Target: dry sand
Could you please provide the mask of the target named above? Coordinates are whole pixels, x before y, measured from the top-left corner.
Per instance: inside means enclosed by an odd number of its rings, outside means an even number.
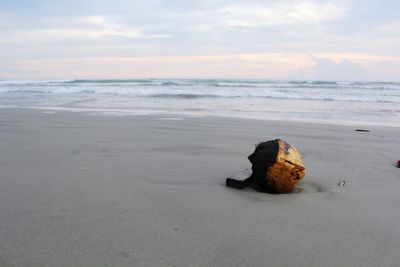
[[[0,109],[0,266],[307,266],[400,266],[400,169],[393,166],[400,157],[400,128],[367,127],[371,132],[355,132],[360,127],[262,121],[213,117],[176,119],[164,116],[89,116],[85,113],[57,112],[53,114],[38,110]],[[256,143],[279,137],[296,146],[303,156],[307,169],[306,177],[296,193],[283,195],[264,194],[248,188],[241,191],[225,187],[225,178],[235,171],[249,166],[247,158]],[[337,182],[346,180],[345,186],[339,187]]]

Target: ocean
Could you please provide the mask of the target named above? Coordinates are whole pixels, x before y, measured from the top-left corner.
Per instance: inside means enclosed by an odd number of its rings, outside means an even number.
[[[0,81],[0,107],[13,107],[87,111],[93,114],[158,114],[199,116],[210,115],[273,120],[301,121],[334,124],[342,124],[379,125],[400,127],[400,82],[360,82],[326,81],[250,80],[205,79],[132,79],[128,80],[75,80],[53,81]]]

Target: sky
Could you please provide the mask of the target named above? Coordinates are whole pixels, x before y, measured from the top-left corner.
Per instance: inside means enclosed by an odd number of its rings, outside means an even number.
[[[309,0],[305,1],[209,0],[200,1],[188,0],[61,0],[57,1],[45,0],[0,0],[0,79],[11,80],[27,80],[137,78],[235,78],[325,80],[400,81],[400,0],[341,0],[331,1]]]

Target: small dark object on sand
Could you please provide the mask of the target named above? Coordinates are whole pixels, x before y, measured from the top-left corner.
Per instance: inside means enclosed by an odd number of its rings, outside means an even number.
[[[354,131],[363,132],[370,132],[370,130],[361,129],[357,129]]]
[[[400,168],[400,160],[398,160],[397,163],[397,167]]]
[[[345,186],[346,185],[346,181],[342,180],[344,181],[340,181],[336,184],[340,187]]]

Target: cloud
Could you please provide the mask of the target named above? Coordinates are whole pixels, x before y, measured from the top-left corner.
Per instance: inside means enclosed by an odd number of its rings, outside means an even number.
[[[186,0],[117,0],[113,1],[73,0],[59,2],[33,0],[7,1],[0,11],[0,56],[3,65],[26,71],[18,72],[18,77],[42,75],[45,79],[47,74],[53,78],[64,77],[67,73],[81,77],[85,74],[100,77],[106,75],[114,77],[132,75],[160,77],[172,76],[199,77],[208,76],[231,77],[287,78],[287,73],[298,73],[300,77],[320,79],[399,79],[400,40],[399,21],[397,14],[398,1],[392,0],[373,1],[349,0],[206,0],[202,1]],[[118,61],[128,69],[114,67],[108,68]],[[140,64],[144,67],[142,72],[135,68]],[[96,60],[97,64],[91,64],[88,58]],[[182,64],[182,58],[189,59]],[[220,63],[211,58],[217,57]]]
[[[0,44],[16,44],[20,43],[39,44],[53,43],[57,42],[61,43],[67,41],[82,41],[116,39],[120,38],[137,39],[150,39],[167,38],[173,36],[166,34],[147,34],[142,29],[128,25],[123,24],[103,16],[89,16],[84,17],[64,19],[61,27],[59,20],[54,26],[49,24],[44,26],[31,29],[26,29],[4,30],[0,32]]]
[[[355,80],[359,80],[363,78],[365,73],[362,67],[358,64],[348,59],[344,59],[340,62],[336,62],[328,58],[323,58],[313,57],[313,59],[316,64],[314,68],[314,79],[321,80],[340,80],[344,81]]]
[[[330,3],[325,3],[310,1],[302,1],[292,4],[288,4],[284,2],[269,2],[268,4],[258,5],[235,5],[222,8],[216,12],[222,15],[225,25],[229,26],[258,27],[280,25],[286,25],[304,23],[318,23],[322,21],[340,18],[345,11],[344,7]]]

